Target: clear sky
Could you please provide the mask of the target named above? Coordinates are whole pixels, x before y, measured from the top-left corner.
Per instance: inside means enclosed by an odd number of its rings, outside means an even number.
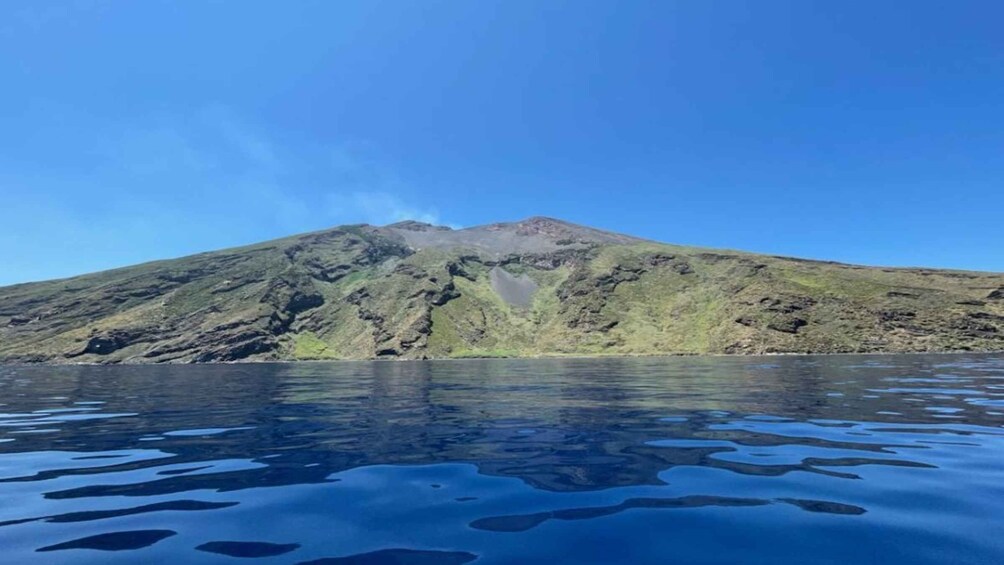
[[[807,0],[505,1],[79,1],[3,0],[0,14],[0,284],[52,278],[278,237],[345,223],[384,223],[410,218],[462,226],[545,215],[664,241],[883,265],[922,265],[1004,271],[1004,1],[811,1]]]

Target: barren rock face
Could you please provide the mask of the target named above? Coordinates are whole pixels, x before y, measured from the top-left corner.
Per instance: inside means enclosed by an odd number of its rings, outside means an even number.
[[[392,357],[415,358],[495,355],[934,351],[1004,351],[1004,275],[923,269],[884,269],[666,245],[538,216],[519,222],[455,229],[408,221],[384,227],[346,226],[245,247],[61,280],[0,288],[0,360],[10,362],[172,363]]]
[[[532,305],[534,295],[538,288],[538,284],[531,278],[525,274],[517,276],[513,275],[501,267],[494,267],[489,271],[489,275],[492,289],[509,305],[526,308]]]

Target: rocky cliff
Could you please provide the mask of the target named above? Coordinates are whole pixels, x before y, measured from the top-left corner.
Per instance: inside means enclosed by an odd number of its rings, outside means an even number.
[[[963,351],[1004,350],[1004,274],[921,269],[877,268],[662,244],[546,218],[455,230],[410,221],[383,227],[352,225],[249,246],[66,279],[0,288],[0,360],[8,362],[97,363],[141,363],[539,355]]]

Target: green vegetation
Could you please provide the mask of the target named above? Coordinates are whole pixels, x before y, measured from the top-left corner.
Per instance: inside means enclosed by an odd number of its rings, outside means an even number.
[[[337,356],[331,347],[311,332],[306,332],[293,335],[293,342],[294,346],[293,357],[299,360],[309,360],[336,359]]]
[[[385,227],[349,226],[254,245],[67,279],[0,288],[0,361],[67,363],[159,363],[329,359],[513,357],[521,356],[819,352],[1004,351],[1004,275],[923,269],[883,269],[660,244],[544,218],[454,231],[412,222]]]

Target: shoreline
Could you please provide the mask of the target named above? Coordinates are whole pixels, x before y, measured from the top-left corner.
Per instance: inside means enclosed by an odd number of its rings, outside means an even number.
[[[179,363],[137,363],[129,362],[103,363],[53,363],[49,362],[27,363],[6,363],[0,360],[0,368],[33,367],[89,367],[200,366],[267,365],[319,364],[328,363],[369,363],[373,362],[392,363],[423,362],[499,361],[534,360],[566,360],[637,359],[727,358],[813,357],[854,356],[911,356],[930,355],[947,356],[970,355],[1004,355],[1004,349],[987,351],[961,351],[955,350],[933,351],[879,352],[780,352],[749,354],[739,353],[670,353],[636,354],[550,354],[519,356],[489,356],[410,358],[325,359],[277,360],[243,360],[219,362]]]

